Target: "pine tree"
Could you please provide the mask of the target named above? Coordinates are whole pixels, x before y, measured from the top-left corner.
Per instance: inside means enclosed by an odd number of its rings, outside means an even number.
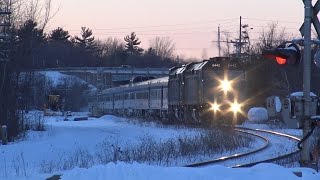
[[[81,27],[81,37],[76,36],[75,38],[76,42],[77,43],[81,46],[87,48],[92,48],[95,38],[92,36],[93,34],[91,29],[85,27]]]
[[[12,56],[15,60],[16,61],[20,63],[19,67],[23,69],[26,68],[32,68],[34,67],[36,62],[35,61],[40,53],[39,51],[42,44],[45,43],[45,36],[42,29],[39,29],[37,23],[31,20],[27,20],[21,28],[16,31],[16,35],[14,40],[16,45],[15,44],[15,48],[13,56]]]
[[[50,34],[49,35],[49,39],[53,41],[63,42],[67,42],[70,37],[69,32],[62,29],[63,28],[58,27],[57,29],[52,30]]]
[[[126,48],[126,52],[129,54],[141,55],[143,51],[144,50],[137,45],[140,45],[141,43],[141,41],[139,41],[139,38],[137,38],[135,33],[133,31],[131,34],[126,36],[124,39],[126,43],[125,48]]]

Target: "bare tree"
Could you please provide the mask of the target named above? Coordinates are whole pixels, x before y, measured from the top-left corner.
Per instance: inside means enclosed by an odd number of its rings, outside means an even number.
[[[111,56],[115,54],[120,51],[124,51],[125,47],[124,43],[119,40],[119,39],[111,37],[104,41],[98,40],[95,43],[96,48],[97,46],[98,56],[100,57],[104,57]]]
[[[6,4],[10,9],[11,14],[10,21],[11,28],[9,33],[13,34],[11,37],[9,47],[10,48],[9,63],[5,62],[5,63],[0,62],[0,71],[3,72],[0,76],[1,81],[0,92],[0,97],[1,101],[0,106],[0,124],[4,124],[8,126],[8,135],[11,139],[16,136],[25,129],[23,121],[23,109],[31,108],[31,103],[30,98],[25,98],[26,100],[24,103],[24,97],[30,97],[30,93],[32,88],[30,85],[34,76],[30,66],[31,65],[25,66],[27,62],[36,62],[39,52],[41,41],[37,41],[44,37],[42,32],[48,22],[53,16],[51,12],[51,4],[52,0],[1,0],[0,5]],[[23,70],[25,73],[21,74],[19,73]],[[21,116],[16,114],[21,112]],[[40,23],[40,27],[36,26]],[[5,23],[5,20],[0,22]]]
[[[268,49],[276,47],[282,43],[282,42],[287,40],[289,39],[289,35],[286,33],[285,28],[279,29],[278,24],[279,23],[270,23],[267,28],[262,30],[262,32],[258,38],[258,42],[254,44],[252,50],[255,52],[253,53],[259,54],[261,53],[263,49]]]
[[[168,37],[155,37],[154,39],[150,40],[150,48],[154,49],[157,56],[161,57],[163,59],[168,58],[172,58],[174,55],[175,48],[175,44],[172,39],[171,39]]]
[[[222,39],[223,43],[224,41],[225,43],[222,48],[222,52],[223,56],[230,57],[231,53],[231,45],[233,45],[229,42],[231,42],[231,37],[229,32],[225,31],[223,33]]]
[[[53,0],[12,0],[12,20],[13,26],[18,27],[19,27],[24,24],[27,20],[30,20],[38,23],[40,29],[44,30],[49,21],[58,13],[59,9],[60,8],[57,8],[53,7]]]

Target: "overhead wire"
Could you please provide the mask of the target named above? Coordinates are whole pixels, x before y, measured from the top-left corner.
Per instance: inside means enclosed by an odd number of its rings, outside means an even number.
[[[289,21],[281,20],[277,20],[265,19],[251,18],[242,17],[243,20],[247,20],[260,21],[264,21],[275,22],[290,23],[294,24],[298,24],[300,22]]]
[[[106,28],[93,28],[92,30],[100,31],[109,30],[115,30],[132,29],[142,29],[153,28],[164,27],[181,26],[189,25],[202,24],[215,23],[220,22],[224,23],[223,22],[236,20],[238,19],[234,18],[232,19],[220,19],[216,20],[202,21],[195,22],[183,23],[176,24],[158,25],[142,26],[124,27]],[[79,30],[73,29],[69,30],[70,31],[77,31]]]

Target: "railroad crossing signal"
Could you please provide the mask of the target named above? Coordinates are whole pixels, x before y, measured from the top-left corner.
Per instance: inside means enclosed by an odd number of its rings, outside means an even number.
[[[312,132],[311,129],[311,105],[310,89],[311,77],[311,43],[312,45],[311,36],[311,29],[312,23],[314,27],[319,38],[320,32],[320,24],[319,19],[316,17],[320,10],[320,3],[318,0],[314,6],[312,4],[312,0],[303,0],[305,6],[304,8],[305,14],[304,18],[304,22],[300,30],[301,33],[304,38],[303,45],[304,45],[303,60],[303,98],[304,102],[303,109],[303,135],[306,139],[302,144],[302,149],[300,161],[301,165],[307,167],[311,167],[311,142],[310,138],[307,138],[309,133]]]
[[[312,14],[311,19],[312,23],[317,33],[318,37],[320,37],[320,22],[317,16],[318,12],[319,14],[320,8],[320,3],[318,0],[314,6],[311,6],[311,16]],[[302,36],[304,37],[305,33],[305,23],[303,23],[299,30]],[[304,5],[306,2],[307,1],[303,0]]]
[[[273,49],[269,49],[263,50],[262,54],[264,57],[276,60],[276,62],[280,65],[288,65],[286,64],[292,65],[296,65],[300,63],[301,54],[300,51],[299,46],[298,48],[297,44],[292,43],[286,47],[281,45],[277,48]]]

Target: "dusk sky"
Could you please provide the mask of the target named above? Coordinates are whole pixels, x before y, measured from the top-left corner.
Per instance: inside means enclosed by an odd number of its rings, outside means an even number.
[[[269,23],[278,22],[280,27],[286,27],[287,31],[293,34],[297,37],[301,37],[298,31],[303,21],[304,7],[302,0],[226,0],[222,1],[214,0],[89,0],[54,0],[56,7],[60,6],[60,10],[51,22],[47,29],[48,30],[58,27],[62,27],[73,35],[79,35],[80,31],[80,27],[84,26],[92,29],[95,37],[102,40],[111,37],[117,37],[121,39],[131,32],[135,32],[142,42],[142,47],[148,47],[149,40],[157,36],[164,37],[169,36],[176,44],[176,53],[185,57],[194,57],[201,58],[205,48],[208,57],[218,56],[217,44],[211,41],[217,41],[217,28],[219,24],[222,31],[229,31],[234,38],[238,37],[239,27],[239,16],[243,17],[243,24],[247,24],[252,27],[251,34],[253,40]]]

